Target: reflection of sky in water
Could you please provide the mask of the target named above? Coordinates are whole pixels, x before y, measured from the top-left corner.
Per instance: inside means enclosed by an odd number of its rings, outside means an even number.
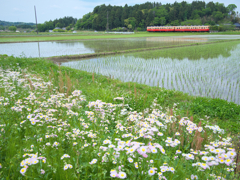
[[[40,52],[40,57],[45,57],[66,55],[83,54],[99,52],[113,51],[134,49],[141,48],[161,47],[164,46],[180,45],[192,43],[200,43],[210,41],[214,41],[224,39],[240,39],[240,35],[199,35],[197,36],[183,36],[161,37],[132,38],[113,39],[95,40],[71,41],[45,42],[41,42],[17,43],[6,43],[0,44],[0,54],[5,54],[10,55],[19,56],[23,54],[27,57],[39,57],[39,53],[38,48],[39,46]]]
[[[94,50],[88,49],[90,48],[85,48],[84,44],[81,42],[75,42],[74,44],[70,43],[66,43],[48,42],[39,42],[40,54],[41,57],[57,56],[66,55],[77,54],[90,53],[94,53]],[[26,57],[39,57],[38,46],[38,42],[33,42],[29,43],[8,43],[0,44],[0,54],[5,54],[10,55],[19,56],[23,54],[23,52]]]

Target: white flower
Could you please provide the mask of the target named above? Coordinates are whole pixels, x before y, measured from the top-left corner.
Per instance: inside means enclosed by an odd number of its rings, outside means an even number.
[[[64,168],[64,170],[67,170],[68,169],[68,165],[65,165]]]
[[[201,167],[204,169],[209,168],[209,166],[205,163],[201,163],[200,166]]]
[[[157,153],[157,149],[156,148],[152,148],[151,151],[153,153]]]
[[[190,159],[194,160],[194,155],[190,154],[187,154],[185,155],[187,160]]]
[[[71,164],[67,164],[64,166],[64,170],[71,169],[72,169],[73,166]]]
[[[230,165],[232,162],[232,160],[230,159],[226,159],[225,162],[226,165]]]
[[[178,151],[177,149],[176,154],[181,154],[182,153],[179,149]]]
[[[181,134],[178,132],[176,132],[175,135],[178,136]]]
[[[20,171],[21,174],[24,175],[27,169],[28,168],[22,168]]]
[[[67,154],[65,154],[60,158],[62,159],[66,158],[70,158],[71,157]]]
[[[111,170],[110,173],[111,178],[112,177],[116,177],[118,175],[116,170]]]
[[[147,148],[145,146],[141,146],[143,147],[140,147],[140,152],[145,154],[147,152]]]
[[[162,148],[161,147],[161,151],[164,155],[165,154],[165,150]]]
[[[148,174],[152,176],[153,175],[155,174],[155,171],[152,167],[148,172]]]
[[[58,142],[54,142],[53,146],[58,146],[60,144]]]
[[[135,152],[136,149],[134,148],[130,148],[129,150],[128,148],[128,153],[131,153]]]
[[[160,132],[156,135],[160,136],[163,136],[163,133]]]
[[[170,167],[170,171],[174,173],[175,169],[172,167]]]
[[[93,159],[90,163],[91,164],[95,164],[97,161],[97,159]]]
[[[207,161],[211,160],[208,158],[210,157],[205,156],[204,157],[203,155],[202,160]]]
[[[198,176],[196,175],[191,175],[191,179],[193,180],[194,179],[198,179]]]
[[[118,174],[120,179],[122,179],[126,178],[126,173],[124,172],[119,172],[119,174]]]
[[[128,160],[131,164],[133,161],[133,159],[129,157]]]
[[[232,151],[230,151],[226,154],[234,158],[236,156],[236,152]]]

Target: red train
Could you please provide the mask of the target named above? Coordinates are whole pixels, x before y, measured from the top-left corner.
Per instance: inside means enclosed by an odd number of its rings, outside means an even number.
[[[147,29],[148,32],[209,32],[209,26],[148,26]]]

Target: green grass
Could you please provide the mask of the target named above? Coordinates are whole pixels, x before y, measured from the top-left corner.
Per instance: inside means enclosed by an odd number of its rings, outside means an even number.
[[[153,100],[157,97],[157,101],[165,108],[172,107],[176,103],[178,103],[179,115],[184,116],[194,116],[197,122],[206,116],[210,116],[212,124],[217,123],[222,128],[228,129],[229,132],[235,133],[240,132],[239,126],[240,120],[240,106],[236,104],[228,102],[224,100],[207,98],[190,96],[179,91],[169,90],[157,87],[150,87],[146,85],[131,83],[126,83],[103,76],[95,74],[94,76],[96,83],[92,83],[92,74],[86,72],[73,69],[66,67],[59,67],[48,60],[40,59],[5,57],[7,58],[2,57],[0,64],[5,69],[19,62],[19,66],[24,69],[27,68],[31,71],[36,71],[37,73],[49,76],[50,68],[51,67],[55,75],[54,79],[55,85],[59,84],[58,74],[59,68],[62,70],[63,74],[68,73],[75,85],[78,84],[78,88],[82,90],[85,95],[87,96],[89,101],[100,99],[106,102],[113,102],[113,98],[122,95],[129,97],[127,102],[134,110],[141,111],[150,106]],[[216,104],[220,104],[219,105],[216,112]],[[134,93],[136,87],[136,94]]]
[[[237,178],[233,171],[233,162],[228,167],[225,163],[204,169],[192,164],[201,161],[203,166],[207,166],[202,159],[204,155],[194,154],[195,160],[188,160],[183,156],[192,157],[190,148],[203,150],[216,158],[218,154],[211,152],[202,146],[214,141],[212,145],[218,147],[217,151],[223,147],[229,155],[226,160],[235,161],[234,152],[226,149],[232,147],[229,136],[223,134],[217,126],[205,127],[206,125],[218,123],[230,132],[238,132],[238,127],[228,126],[234,118],[236,125],[239,121],[240,109],[236,104],[217,99],[201,98],[192,97],[180,92],[131,83],[125,83],[99,75],[93,74],[58,66],[44,59],[22,58],[7,57],[3,55],[0,59],[0,117],[0,176],[4,179],[79,179],[87,180],[94,179],[110,179],[114,172],[126,174],[126,179],[136,180],[141,179],[156,179],[158,175],[149,175],[153,172],[153,167],[157,168],[156,173],[160,172],[163,165],[170,168],[162,174],[169,180],[187,179],[194,175],[201,179],[216,179],[215,175],[231,179]],[[124,101],[113,99],[117,97],[124,97]],[[129,150],[139,145],[134,153]],[[82,94],[78,91],[72,94],[73,90],[82,90]],[[176,154],[177,149],[184,154]],[[200,131],[191,130],[193,126]],[[172,146],[167,146],[167,142],[171,142]],[[149,150],[146,154],[142,153],[147,149]],[[68,163],[69,169],[64,170]]]
[[[190,60],[197,60],[201,58],[207,59],[210,58],[215,58],[221,55],[224,57],[229,57],[230,55],[230,51],[234,49],[240,42],[239,40],[233,40],[235,41],[230,40],[230,42],[226,41],[222,42],[218,41],[219,42],[210,42],[211,44],[206,43],[198,44],[194,43],[193,46],[191,46],[172,48],[162,49],[157,51],[155,50],[142,52],[126,54],[128,55],[136,57],[147,59],[157,58],[161,57],[166,58],[177,59],[181,60],[185,58],[187,58]]]
[[[28,36],[24,35],[25,36],[18,36],[16,33],[16,36],[5,36],[0,34],[0,41],[1,43],[8,42],[20,42],[41,41],[46,41],[75,40],[95,39],[99,39],[120,38],[129,38],[150,37],[158,37],[163,36],[161,37],[167,36],[165,37],[171,36],[175,36],[202,35],[212,35],[209,33],[190,33],[192,32],[177,33],[171,32],[173,33],[167,33],[147,32],[138,32],[134,34],[109,34],[101,32],[93,33],[95,32],[84,32],[82,33],[77,34],[73,34],[65,33],[67,34],[61,33],[57,34],[57,33],[52,34],[52,35],[48,33],[41,33],[40,35],[36,35],[32,36],[33,35]],[[234,34],[231,32],[227,33],[227,31],[225,34]],[[218,33],[212,33],[215,35]],[[225,33],[222,33],[220,34],[224,34]]]

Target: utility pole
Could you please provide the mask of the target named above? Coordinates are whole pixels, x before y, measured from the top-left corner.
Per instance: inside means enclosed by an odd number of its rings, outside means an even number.
[[[109,28],[108,19],[108,10],[107,12],[107,25],[106,29],[108,33]]]
[[[34,5],[35,15],[36,25],[37,31],[37,35],[38,33],[37,20],[36,8]]]

